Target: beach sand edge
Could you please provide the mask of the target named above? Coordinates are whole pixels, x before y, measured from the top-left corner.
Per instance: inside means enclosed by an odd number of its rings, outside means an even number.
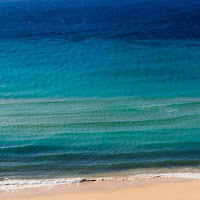
[[[123,187],[115,187],[115,182],[110,182],[107,184],[112,184],[112,187],[108,188],[105,187],[101,188],[102,184],[103,183],[96,183],[96,188],[100,187],[101,189],[93,189],[95,188],[91,187],[93,183],[83,183],[84,187],[88,189],[76,192],[56,193],[48,194],[41,194],[34,195],[34,192],[29,196],[23,197],[23,193],[21,197],[4,198],[4,200],[63,200],[67,199],[74,200],[93,200],[91,199],[100,200],[125,200],[123,199],[130,200],[162,200],[200,200],[200,180],[178,180],[180,179],[166,180],[165,179],[159,182],[157,180],[153,182],[148,184],[148,180],[145,184],[138,185],[134,185],[128,184]]]

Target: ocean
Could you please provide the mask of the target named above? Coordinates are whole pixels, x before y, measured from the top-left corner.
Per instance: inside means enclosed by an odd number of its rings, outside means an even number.
[[[196,0],[191,1],[187,0],[157,0],[95,1],[50,1],[0,1],[0,180],[23,180],[89,177],[125,173],[136,174],[154,171],[188,169],[199,171],[200,161],[200,22],[200,2]]]

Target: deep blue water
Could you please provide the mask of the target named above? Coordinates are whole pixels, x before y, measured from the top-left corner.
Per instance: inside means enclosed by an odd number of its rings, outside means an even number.
[[[43,1],[0,1],[0,178],[39,178],[64,176],[69,177],[83,176],[87,174],[109,173],[124,170],[130,170],[154,168],[193,167],[198,168],[200,161],[200,32],[200,2],[195,0],[191,2],[187,0],[179,1],[171,0],[131,1]]]

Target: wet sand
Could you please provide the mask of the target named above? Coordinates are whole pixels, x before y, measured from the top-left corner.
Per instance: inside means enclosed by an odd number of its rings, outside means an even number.
[[[200,180],[177,178],[161,178],[158,177],[146,180],[132,181],[121,181],[89,182],[76,184],[66,185],[45,189],[44,188],[38,189],[27,190],[11,191],[1,196],[1,199],[12,200],[64,200],[68,199],[73,200],[133,200],[194,200],[200,200]]]

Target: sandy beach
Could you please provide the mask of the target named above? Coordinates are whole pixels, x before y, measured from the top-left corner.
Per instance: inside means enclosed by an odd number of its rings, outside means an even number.
[[[130,200],[134,199],[139,200],[176,200],[200,200],[200,180],[189,179],[171,178],[156,178],[149,180],[142,180],[134,182],[130,181],[120,181],[92,182],[80,183],[77,188],[77,185],[73,185],[72,187],[61,186],[53,188],[47,191],[41,190],[33,190],[29,191],[29,195],[25,190],[19,191],[15,196],[15,192],[8,198],[4,197],[3,199],[10,200],[62,200],[66,199],[75,200],[88,200],[92,199],[99,200],[120,200],[125,199]]]

